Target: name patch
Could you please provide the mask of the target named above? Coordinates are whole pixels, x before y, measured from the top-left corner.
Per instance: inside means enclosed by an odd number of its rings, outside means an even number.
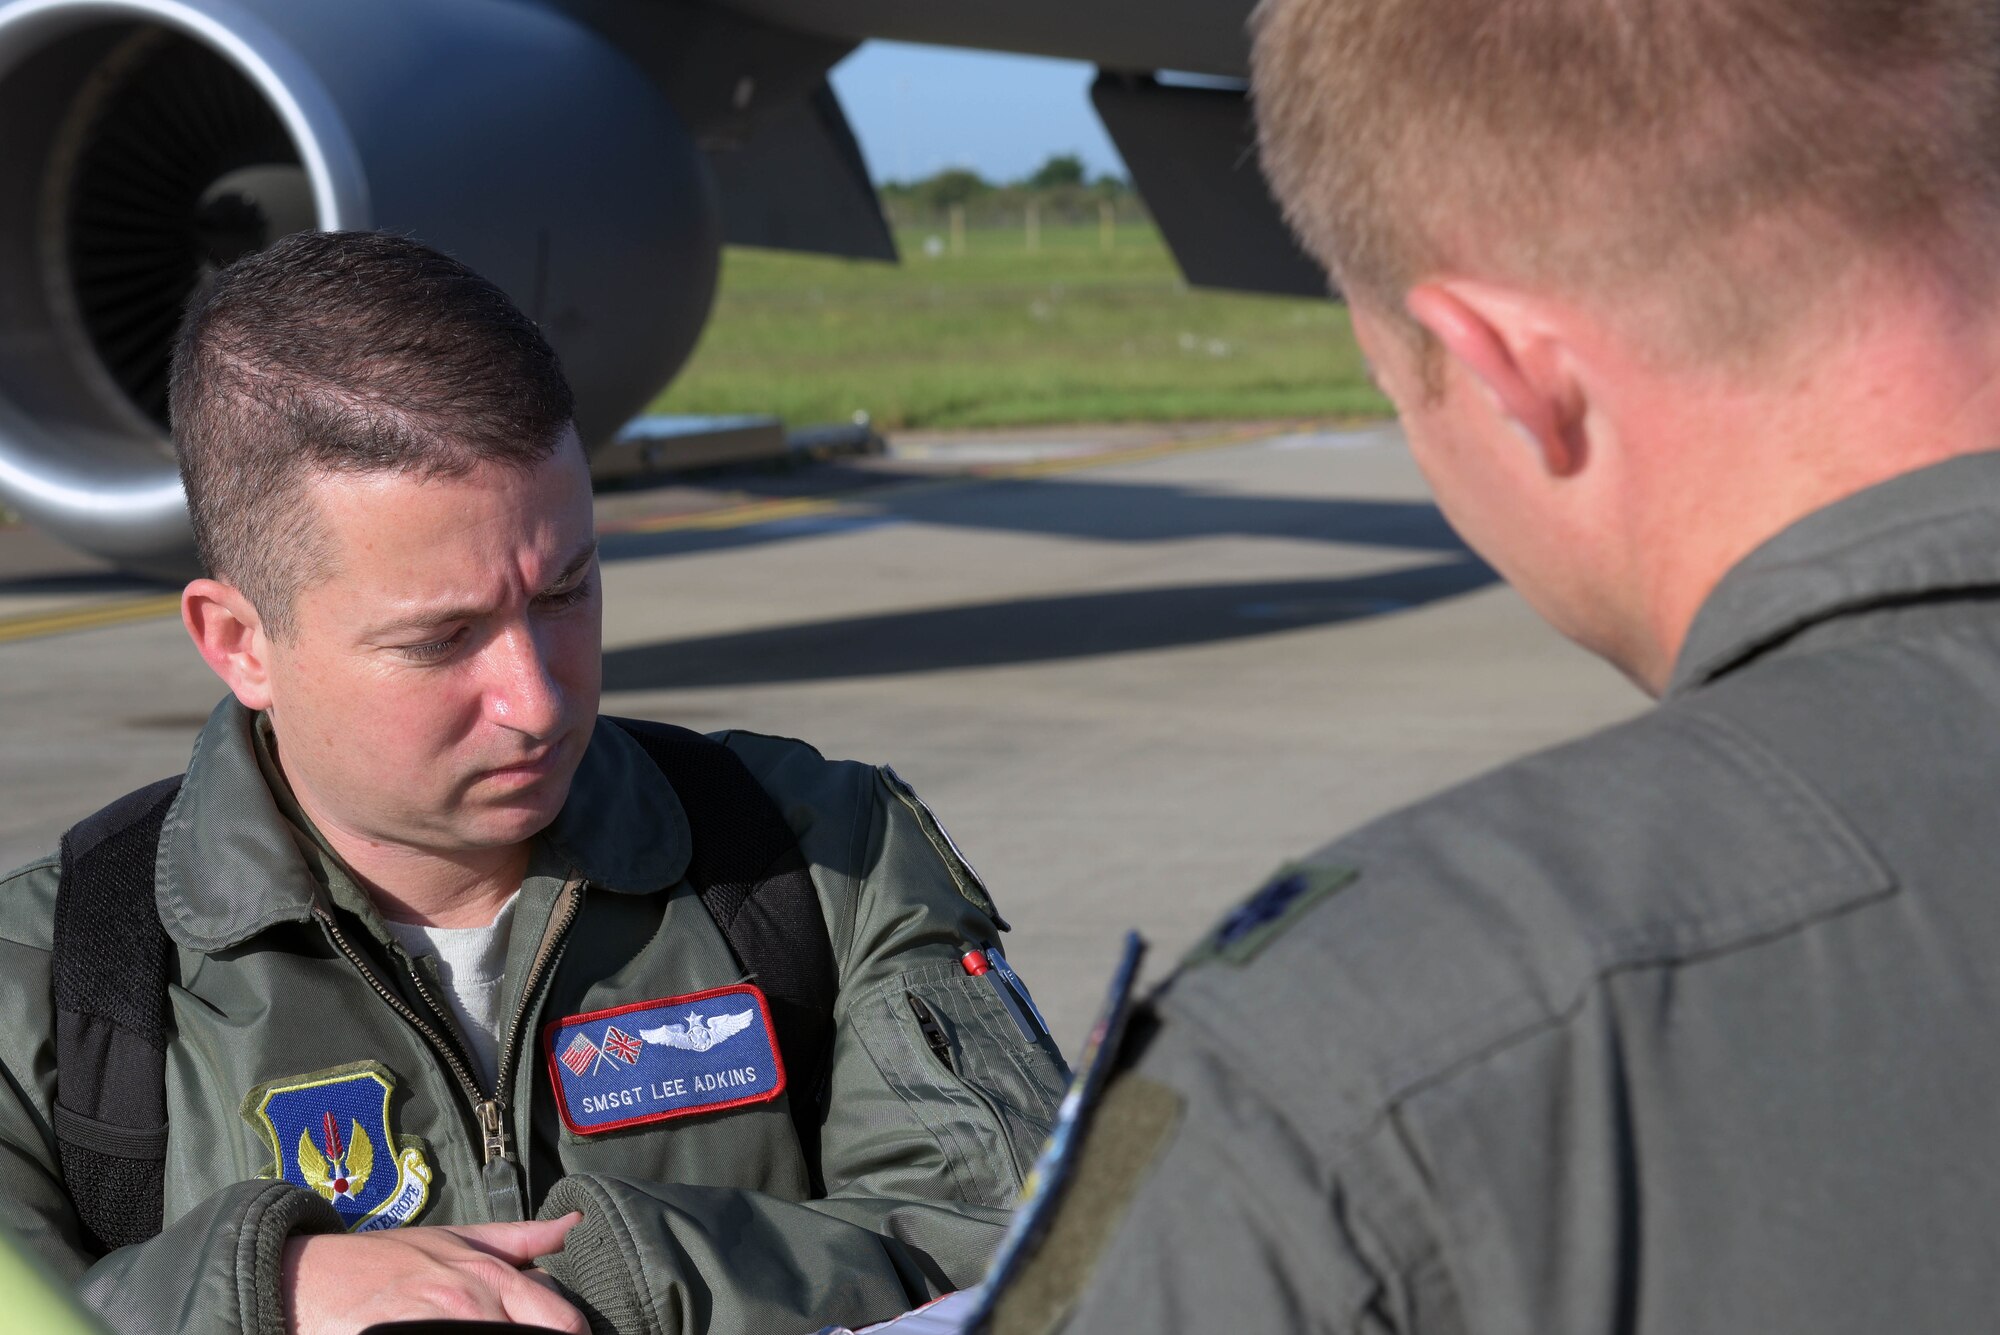
[[[568,1130],[583,1135],[769,1101],[784,1091],[785,1077],[765,995],[751,983],[714,989],[562,1018],[544,1028],[545,1046],[559,1114]]]

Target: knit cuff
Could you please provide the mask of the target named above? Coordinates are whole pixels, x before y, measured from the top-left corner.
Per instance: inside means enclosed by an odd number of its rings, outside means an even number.
[[[537,1264],[573,1296],[590,1323],[594,1335],[657,1335],[659,1329],[651,1314],[642,1285],[641,1259],[628,1227],[610,1193],[584,1175],[570,1175],[553,1185],[538,1216],[545,1220],[580,1211],[583,1219],[567,1233],[562,1251],[538,1259]]]
[[[342,1232],[344,1227],[337,1213],[317,1194],[282,1181],[270,1183],[254,1194],[245,1206],[237,1235],[237,1268],[238,1296],[242,1314],[241,1329],[248,1335],[286,1335],[286,1308],[283,1289],[283,1266],[286,1243],[295,1235]]]

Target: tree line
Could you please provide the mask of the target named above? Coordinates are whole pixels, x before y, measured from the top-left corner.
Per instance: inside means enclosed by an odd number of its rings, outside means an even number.
[[[1108,173],[1091,178],[1080,155],[1056,153],[1030,174],[1012,182],[995,182],[968,168],[948,168],[913,181],[886,180],[878,188],[890,223],[898,227],[946,226],[956,209],[968,227],[1018,226],[1031,205],[1038,209],[1043,222],[1051,225],[1098,223],[1107,204],[1119,223],[1144,221],[1147,216],[1140,198],[1128,180]]]

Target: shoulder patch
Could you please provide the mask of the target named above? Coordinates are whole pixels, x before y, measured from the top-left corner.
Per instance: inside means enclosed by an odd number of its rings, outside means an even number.
[[[394,1134],[390,1114],[395,1078],[384,1065],[370,1060],[268,1082],[251,1089],[242,1106],[242,1116],[263,1133],[274,1154],[273,1166],[263,1175],[312,1190],[330,1203],[350,1232],[360,1233],[411,1223],[427,1204],[433,1175],[420,1139]]]
[[[992,920],[1003,930],[1009,930],[1009,925],[1000,915],[982,880],[934,813],[909,784],[891,766],[883,765],[878,770],[893,792],[915,816],[926,837],[945,864],[961,896]]]
[[[1288,864],[1268,879],[1264,886],[1233,910],[1189,954],[1184,962],[1188,967],[1216,960],[1242,965],[1253,959],[1265,946],[1321,900],[1358,879],[1359,871],[1352,867],[1323,864]]]
[[[1092,1276],[1104,1250],[1179,1124],[1183,1110],[1182,1097],[1170,1087],[1126,1071],[1114,1077],[1106,1088],[1077,1156],[1072,1182],[1035,1251],[997,1296],[993,1317],[993,1335],[1043,1335],[1056,1329]]]
[[[744,983],[560,1018],[545,1027],[544,1042],[559,1113],[568,1131],[581,1136],[775,1100],[785,1089],[786,1077],[765,994],[753,984]]]

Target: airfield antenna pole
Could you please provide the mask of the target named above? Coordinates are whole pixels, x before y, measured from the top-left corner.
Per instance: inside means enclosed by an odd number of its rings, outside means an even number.
[[[897,82],[898,104],[898,167],[899,179],[906,182],[914,180],[910,168],[909,139],[909,105],[910,81],[907,75],[901,75]]]
[[[1039,201],[1030,199],[1026,207],[1026,248],[1029,253],[1039,252],[1040,230],[1040,216]]]
[[[966,231],[964,205],[954,203],[949,210],[949,224],[951,243],[951,251],[954,256],[963,256],[966,252]]]
[[[1107,254],[1113,250],[1115,242],[1115,208],[1109,200],[1100,200],[1099,206],[1100,228],[1100,249]]]

